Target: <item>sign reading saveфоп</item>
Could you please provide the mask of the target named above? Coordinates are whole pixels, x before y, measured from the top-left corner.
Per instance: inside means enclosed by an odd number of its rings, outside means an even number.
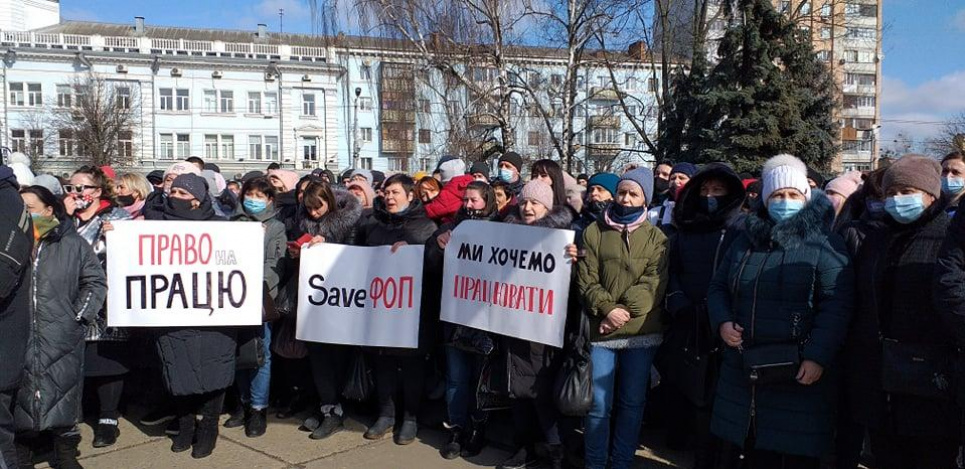
[[[418,348],[423,272],[424,246],[402,246],[393,254],[390,246],[372,247],[358,247],[328,244],[302,248],[300,255],[299,285],[296,336],[299,340],[338,344],[409,348]]]
[[[203,221],[116,221],[106,236],[110,247],[107,258],[108,294],[108,325],[113,327],[240,326],[261,324],[263,284],[264,229],[260,223]]]
[[[565,256],[566,246],[573,242],[574,231],[477,221],[465,221],[458,225],[446,247],[440,318],[445,321],[558,347],[562,347],[572,264]]]

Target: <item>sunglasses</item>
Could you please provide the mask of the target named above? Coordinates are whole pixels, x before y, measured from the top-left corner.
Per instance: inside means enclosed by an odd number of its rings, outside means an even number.
[[[80,184],[76,185],[66,185],[62,186],[65,193],[71,194],[76,192],[77,193],[81,193],[85,190],[91,189],[89,190],[97,189],[97,186],[87,185],[83,185]]]

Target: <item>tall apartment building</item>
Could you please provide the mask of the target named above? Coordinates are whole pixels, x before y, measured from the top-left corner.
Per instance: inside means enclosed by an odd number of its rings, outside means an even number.
[[[820,60],[826,63],[835,79],[838,89],[838,106],[834,115],[840,126],[840,150],[832,169],[836,171],[869,170],[876,167],[880,149],[879,134],[883,18],[882,20],[882,0],[773,0],[775,8],[809,31]],[[691,28],[678,26],[693,24],[695,1],[661,0],[669,11],[674,27],[671,39],[677,52],[692,51]],[[739,17],[725,18],[721,10],[722,0],[709,0],[706,16],[708,35],[706,55],[714,61],[718,45],[730,23],[739,21]],[[656,23],[659,38],[662,28]]]
[[[77,82],[92,72],[129,98],[123,102],[136,108],[136,127],[121,136],[120,148],[143,170],[165,167],[173,160],[195,155],[217,162],[224,171],[232,173],[264,168],[271,161],[300,171],[320,167],[336,170],[356,166],[387,171],[432,170],[440,157],[452,151],[476,157],[500,140],[494,120],[463,87],[453,85],[404,42],[372,37],[324,37],[269,32],[262,24],[254,32],[154,26],[137,17],[130,25],[67,21],[34,30],[0,30],[0,84],[0,144],[42,161],[45,171],[66,171],[76,166],[81,149],[68,135],[43,123],[42,117],[76,104]],[[629,117],[647,129],[656,129],[655,112],[659,68],[638,51],[636,55],[621,53],[612,66],[617,81],[611,80],[609,69],[601,66],[583,68],[577,80],[575,171],[591,171],[600,166],[650,161]],[[518,95],[511,103],[517,150],[527,158],[554,157],[544,116],[530,111],[534,103]],[[547,90],[559,86],[567,63],[558,50],[518,47],[513,59],[529,83]],[[480,82],[493,81],[491,70],[469,63],[464,71]],[[630,117],[618,104],[621,99],[629,104]],[[551,99],[542,104],[553,109],[558,103]],[[470,147],[453,145],[456,140],[469,142]],[[555,126],[559,120],[555,113],[548,118]]]

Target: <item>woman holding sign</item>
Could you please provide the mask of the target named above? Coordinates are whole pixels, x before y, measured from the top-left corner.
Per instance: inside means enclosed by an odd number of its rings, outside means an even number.
[[[476,409],[475,394],[486,352],[474,349],[468,343],[470,338],[488,337],[488,333],[464,326],[444,323],[443,328],[446,345],[446,400],[448,412],[446,427],[450,432],[450,440],[440,452],[445,459],[454,459],[460,456],[471,457],[478,455],[485,445],[485,426],[487,413]],[[451,239],[452,231],[464,220],[493,220],[498,214],[495,194],[493,188],[484,182],[475,181],[468,184],[463,199],[463,204],[453,223],[446,224],[426,242],[424,290],[441,291],[445,249]],[[433,294],[430,303],[423,303],[423,308],[430,308],[430,314],[439,317],[439,299]]]
[[[235,366],[236,343],[234,328],[166,328],[157,339],[157,348],[162,362],[163,380],[167,390],[174,399],[181,432],[174,438],[171,450],[176,453],[192,449],[192,457],[197,459],[207,457],[214,450],[218,435],[218,423],[226,389],[233,383],[236,371]],[[215,212],[203,178],[191,173],[180,175],[173,181],[170,192],[159,218],[163,220],[190,221],[216,221],[220,219]],[[202,414],[200,425],[196,421],[196,414]],[[149,213],[148,219],[157,216]]]
[[[548,447],[548,457],[553,468],[561,468],[564,455],[559,425],[560,414],[553,398],[555,378],[561,365],[562,354],[556,349],[547,345],[520,339],[506,337],[504,345],[509,355],[510,393],[514,399],[513,418],[520,449],[511,457],[496,467],[507,468],[529,467],[538,463],[534,447],[536,443],[533,434],[539,433]],[[544,172],[542,179],[552,178],[555,187],[560,187],[558,193],[548,184],[537,177],[525,185],[519,196],[519,206],[505,219],[507,223],[557,229],[569,229],[573,220],[573,212],[565,203],[565,194],[562,190],[561,177],[556,181],[558,175],[551,169],[547,176]],[[546,168],[559,168],[553,165],[545,164]],[[575,245],[570,245],[571,251],[575,253]]]
[[[667,266],[666,237],[661,231],[649,223],[646,216],[647,203],[653,197],[653,175],[650,169],[641,168],[625,173],[617,186],[615,199],[599,219],[584,230],[583,239],[585,259],[578,264],[578,283],[586,313],[590,318],[592,372],[593,376],[593,404],[585,420],[585,466],[592,469],[603,468],[626,469],[630,467],[636,450],[646,399],[651,366],[662,337],[664,326],[662,302],[668,276]]]
[[[381,439],[395,426],[395,415],[401,411],[404,421],[395,437],[395,443],[402,445],[412,443],[417,435],[417,419],[425,378],[427,353],[434,345],[431,323],[439,318],[429,317],[427,308],[423,308],[420,320],[419,348],[414,350],[382,348],[377,350],[371,362],[374,368],[376,389],[380,411],[379,418],[364,434],[365,439]],[[384,197],[376,201],[372,218],[357,234],[356,244],[362,246],[386,246],[423,245],[437,229],[436,225],[428,218],[422,205],[414,196],[415,182],[407,175],[397,174],[388,178],[383,185]],[[401,393],[402,401],[396,400]]]
[[[76,426],[81,417],[80,406],[83,383],[84,338],[88,323],[94,320],[106,297],[107,287],[105,273],[90,245],[77,234],[60,201],[48,190],[38,185],[20,190],[26,208],[32,217],[35,242],[32,287],[31,329],[22,379],[14,413],[18,452],[21,466],[30,466],[32,448],[24,433],[50,431],[54,438],[54,458],[52,462],[55,467],[80,467],[76,460],[77,448],[81,438]]]

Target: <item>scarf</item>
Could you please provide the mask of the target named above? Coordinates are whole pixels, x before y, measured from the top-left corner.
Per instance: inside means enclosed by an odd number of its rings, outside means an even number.
[[[199,207],[195,209],[191,209],[191,201],[178,199],[169,196],[166,202],[163,214],[163,219],[168,220],[186,220],[190,221],[211,220],[216,218],[214,210],[212,206],[210,197],[206,196]]]
[[[54,216],[44,217],[46,216],[32,216],[35,245],[37,243],[60,224],[60,221]]]
[[[645,210],[636,211],[620,216],[616,214],[614,208],[617,204],[613,204],[604,214],[604,220],[606,224],[619,231],[624,231],[627,233],[631,233],[645,223],[647,219]]]

